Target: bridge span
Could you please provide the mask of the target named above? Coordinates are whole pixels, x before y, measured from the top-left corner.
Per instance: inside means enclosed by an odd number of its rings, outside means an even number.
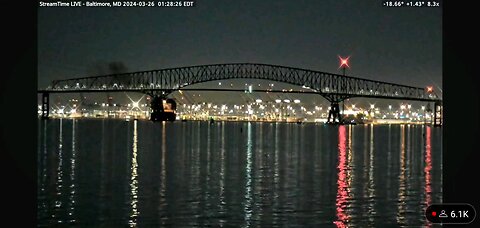
[[[119,92],[138,92],[147,94],[152,97],[151,106],[151,117],[152,121],[163,120],[171,120],[172,116],[164,112],[162,104],[166,101],[173,102],[173,108],[176,104],[172,99],[167,99],[168,95],[177,90],[188,90],[188,86],[200,83],[219,80],[238,79],[260,79],[286,83],[307,88],[309,93],[317,94],[328,100],[331,105],[328,117],[328,123],[340,123],[342,119],[339,103],[350,98],[360,97],[382,99],[395,99],[430,102],[434,102],[434,125],[442,125],[442,116],[443,112],[442,101],[435,92],[424,87],[417,87],[362,78],[293,67],[256,63],[227,63],[221,64],[201,65],[143,71],[117,74],[83,77],[61,80],[55,80],[45,89],[37,91],[42,94],[42,118],[48,118],[49,112],[49,93]]]

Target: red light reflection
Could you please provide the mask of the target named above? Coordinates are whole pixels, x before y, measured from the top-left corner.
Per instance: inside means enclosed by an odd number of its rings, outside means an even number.
[[[336,212],[337,220],[333,223],[338,227],[347,227],[346,223],[348,222],[349,218],[348,214],[346,212],[346,205],[348,197],[349,197],[347,177],[347,161],[346,154],[347,150],[346,143],[346,130],[345,126],[339,126],[339,131],[338,136],[339,141],[338,145],[339,151],[339,162],[337,167],[338,169],[338,175],[337,186],[338,184],[336,203]]]
[[[431,149],[431,128],[430,126],[426,126],[426,145],[425,162],[425,166],[424,170],[425,174],[425,203],[426,207],[432,203],[431,196],[432,189],[431,188],[431,179],[432,177],[430,172],[432,168]],[[429,223],[427,223],[427,226],[429,227],[432,225]]]

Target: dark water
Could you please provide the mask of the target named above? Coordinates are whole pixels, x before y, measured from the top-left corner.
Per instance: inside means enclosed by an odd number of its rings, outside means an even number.
[[[136,226],[144,227],[159,226],[239,226],[243,227],[300,226],[345,227],[428,226],[422,213],[427,204],[441,202],[442,170],[441,128],[408,125],[342,126],[327,126],[311,124],[261,123],[224,123],[190,122],[156,123],[145,121],[95,120],[58,120],[39,121],[38,174],[38,223],[42,226],[63,225],[115,227]]]

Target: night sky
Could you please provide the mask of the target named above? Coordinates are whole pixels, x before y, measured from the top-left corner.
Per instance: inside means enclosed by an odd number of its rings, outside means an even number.
[[[442,8],[386,8],[381,6],[381,1],[336,0],[288,1],[274,0],[252,1],[216,1],[198,0],[195,7],[173,8],[70,8],[66,7],[50,8],[38,8],[38,88],[44,88],[53,80],[96,75],[108,72],[108,63],[115,62],[125,65],[124,70],[135,71],[204,64],[241,62],[264,63],[297,67],[336,73],[340,73],[337,55],[351,55],[349,75],[421,87],[433,84],[438,92],[442,90]]]

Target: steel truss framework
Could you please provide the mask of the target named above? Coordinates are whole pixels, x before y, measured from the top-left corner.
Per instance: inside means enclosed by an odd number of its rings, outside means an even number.
[[[362,97],[413,100],[422,101],[441,102],[440,98],[433,92],[429,92],[424,88],[372,80],[362,78],[297,68],[266,64],[248,63],[231,63],[227,64],[217,64],[182,67],[109,75],[77,78],[62,80],[54,80],[48,88],[42,91],[46,93],[65,92],[94,92],[135,91],[157,96],[165,97],[172,92],[194,84],[218,80],[239,79],[261,79],[287,83],[308,88],[312,91],[321,95],[331,102],[337,103],[349,98]]]

